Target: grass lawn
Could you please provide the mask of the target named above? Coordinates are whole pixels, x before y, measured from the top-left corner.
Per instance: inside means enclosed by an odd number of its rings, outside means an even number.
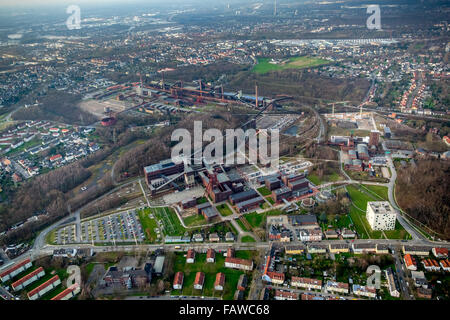
[[[249,223],[253,228],[261,228],[263,225],[265,221],[265,214],[263,213],[259,214],[255,212],[254,212],[244,215],[244,217]]]
[[[257,189],[260,194],[261,192],[261,195],[265,197],[266,196],[270,195],[271,193],[271,192],[267,187],[263,186],[263,187]]]
[[[220,214],[225,217],[233,214],[232,210],[229,207],[226,203],[222,203],[224,204],[221,204],[216,207]]]
[[[284,213],[282,211],[278,209],[273,209],[275,210],[270,210],[262,213],[258,213],[254,212],[247,214],[244,215],[244,217],[249,223],[253,228],[263,228],[266,221],[266,216],[271,215],[280,215]]]
[[[370,190],[371,195],[373,193],[374,197],[382,201],[382,199],[388,201],[388,187],[383,186],[369,185],[363,185],[363,189],[366,189]]]
[[[185,229],[181,224],[179,220],[177,215],[172,208],[164,207],[162,208],[151,208],[152,211],[157,218],[162,221],[164,226],[164,230],[163,230],[165,235],[174,236],[180,236],[184,235]]]
[[[330,61],[314,57],[302,56],[300,57],[295,57],[289,58],[289,62],[282,64],[272,64],[268,62],[271,61],[271,58],[258,58],[258,64],[254,67],[252,71],[259,74],[263,74],[272,71],[284,70],[289,69],[300,69],[314,67],[329,63]]]
[[[216,255],[216,263],[206,263],[206,254],[196,254],[195,264],[187,264],[185,258],[182,253],[177,253],[175,257],[174,269],[174,273],[180,271],[184,273],[184,280],[182,290],[172,290],[172,295],[175,295],[221,297],[225,300],[232,300],[240,275],[246,272],[243,271],[225,268],[224,263],[225,259],[222,254],[218,253]],[[225,275],[225,287],[223,292],[214,290],[214,285],[216,274],[222,271]],[[205,282],[202,290],[196,290],[192,287],[195,280],[195,276],[198,271],[205,272]],[[252,258],[256,252],[245,252],[237,251],[235,256],[242,258]],[[250,272],[247,276],[251,277]]]
[[[314,184],[316,185],[320,185],[322,181],[318,176],[313,174],[309,174],[307,178],[309,180]]]
[[[236,221],[239,226],[240,226],[243,231],[249,231],[242,222],[243,221],[239,221],[241,220],[239,219],[234,220]]]
[[[195,214],[188,217],[184,218],[184,222],[186,226],[198,226],[206,224],[207,222],[203,215],[197,214]]]
[[[58,230],[53,230],[47,234],[46,237],[46,242],[49,244],[55,244],[56,238],[56,231]]]
[[[198,198],[196,202],[198,203],[196,204],[202,204],[207,202],[207,198],[205,197],[200,197],[202,198]]]
[[[309,180],[316,185],[320,185],[320,184],[328,182],[332,182],[339,181],[341,178],[339,174],[340,173],[334,172],[332,174],[328,175],[324,175],[324,176],[320,178],[320,177],[314,174],[308,174],[308,175],[307,179]]]
[[[149,217],[150,212],[151,214],[151,209],[147,208],[140,210],[138,210],[139,221],[140,220],[146,239],[149,242],[155,242],[157,238],[157,235],[154,229],[158,227],[156,222],[155,219]]]
[[[245,236],[241,238],[241,241],[244,242],[256,242],[254,238],[250,236]]]
[[[266,198],[269,203],[273,205],[275,202],[272,198],[273,197],[268,197]]]
[[[365,217],[366,215],[367,201],[381,201],[381,199],[374,195],[370,195],[364,192],[365,189],[351,185],[346,187],[349,194],[354,204],[350,208],[350,215],[358,233],[360,238],[367,239],[367,238],[380,239],[384,237],[381,231],[373,231],[370,226]],[[387,231],[383,231],[387,238],[392,239],[405,239],[410,236],[407,232],[397,221],[396,224],[395,230]],[[375,186],[380,188],[375,188],[371,191],[375,191],[381,195],[384,193],[387,194],[383,187]]]

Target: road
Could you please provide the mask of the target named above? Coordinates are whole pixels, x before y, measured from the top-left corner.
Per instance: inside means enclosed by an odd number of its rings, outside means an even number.
[[[405,271],[404,266],[400,252],[400,248],[398,246],[394,255],[396,269],[395,272],[397,273],[397,277],[403,297],[404,300],[410,300],[415,298],[411,294],[410,296],[409,288],[407,284],[407,276]]]

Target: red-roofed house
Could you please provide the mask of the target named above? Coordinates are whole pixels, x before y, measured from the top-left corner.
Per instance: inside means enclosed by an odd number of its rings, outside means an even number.
[[[443,269],[444,271],[449,272],[450,272],[450,262],[447,258],[447,260],[442,260],[440,261],[440,265]]]
[[[182,272],[177,272],[175,275],[173,286],[173,288],[177,290],[181,290],[183,285],[184,275]]]
[[[45,270],[41,267],[39,267],[39,268],[26,275],[17,281],[12,284],[11,287],[15,290],[13,291],[18,291],[22,289],[33,282],[41,278],[45,275]]]
[[[448,256],[448,249],[444,248],[432,248],[432,252],[435,257],[438,258],[447,258]]]
[[[433,259],[426,259],[422,260],[422,263],[425,269],[425,270],[430,271],[440,271],[440,267],[437,261]]]
[[[298,300],[299,297],[297,293],[289,291],[276,290],[275,295],[275,299],[278,300]]]
[[[417,265],[415,260],[410,254],[406,254],[404,257],[404,259],[405,265],[408,270],[416,271],[417,269]]]
[[[68,300],[75,296],[81,291],[80,287],[78,283],[76,283],[71,286],[55,296],[50,300]]]
[[[276,284],[282,285],[283,284],[285,279],[285,275],[282,273],[272,272],[270,271],[266,273],[267,277],[269,278],[271,283]]]
[[[291,279],[291,285],[297,287],[304,288],[308,290],[316,289],[317,290],[321,290],[322,286],[322,280],[313,279],[311,278],[307,278],[297,277],[293,276]]]
[[[223,273],[217,273],[216,278],[214,285],[215,290],[220,291],[222,291],[224,289],[225,279],[225,274]]]
[[[54,288],[61,284],[61,281],[58,275],[56,275],[50,279],[36,288],[29,292],[28,291],[28,296],[29,300],[35,300],[41,297],[45,294],[50,291]]]
[[[202,272],[197,272],[196,275],[194,285],[194,289],[201,290],[202,290],[205,278],[205,274]]]
[[[62,159],[62,158],[61,154],[56,154],[58,155],[55,155],[49,158],[50,162],[54,162]]]
[[[0,281],[5,282],[13,278],[20,273],[28,269],[32,266],[31,259],[27,259],[5,270],[0,273]]]
[[[215,253],[214,249],[210,248],[207,251],[207,253],[206,262],[210,263],[214,263],[215,261]]]
[[[242,259],[238,258],[231,257],[227,257],[225,260],[225,267],[230,268],[245,270],[250,271],[253,269],[253,261],[251,260]]]
[[[186,263],[194,263],[195,261],[195,251],[193,249],[189,249],[187,253],[186,259]]]

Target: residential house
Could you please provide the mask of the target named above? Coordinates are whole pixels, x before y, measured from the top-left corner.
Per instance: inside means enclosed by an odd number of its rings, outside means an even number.
[[[217,273],[216,275],[216,279],[214,285],[214,289],[218,291],[222,291],[224,290],[225,278],[225,274],[223,273]]]
[[[331,253],[340,253],[349,252],[349,248],[348,244],[340,243],[335,243],[331,244],[330,242],[329,247],[330,254]]]
[[[298,293],[293,292],[289,291],[279,290],[277,289],[275,293],[275,300],[298,300],[299,298],[299,297]]]
[[[320,280],[309,278],[297,277],[293,276],[291,279],[291,285],[296,287],[303,288],[309,290],[315,289],[316,290],[321,290],[322,286],[322,280]]]
[[[283,248],[285,248],[285,252],[286,254],[295,255],[302,254],[306,249],[307,248],[303,245],[287,245]]]
[[[436,260],[432,259],[425,259],[421,261],[426,271],[432,272],[436,272],[440,271],[440,266],[438,262]]]
[[[182,272],[177,272],[175,275],[173,286],[173,289],[177,290],[181,290],[183,285],[184,275]]]
[[[371,298],[375,298],[376,296],[376,289],[373,287],[365,286],[361,286],[357,284],[354,284],[352,288],[354,294],[359,296],[363,296]]]
[[[448,256],[448,249],[446,248],[439,248],[434,247],[432,250],[433,255],[437,258],[447,258]]]
[[[349,290],[349,284],[347,283],[337,282],[329,280],[326,285],[326,289],[328,292],[335,293],[348,294]]]
[[[196,275],[194,283],[194,289],[201,290],[203,289],[203,286],[205,278],[205,274],[202,272],[197,272]]]
[[[207,251],[206,262],[210,263],[214,263],[215,261],[215,250],[211,248],[210,247]]]
[[[186,259],[186,263],[194,263],[195,261],[195,251],[193,249],[189,249],[187,252]]]
[[[410,254],[406,254],[404,257],[404,262],[407,269],[410,270],[416,271],[417,269],[417,265],[415,260]]]

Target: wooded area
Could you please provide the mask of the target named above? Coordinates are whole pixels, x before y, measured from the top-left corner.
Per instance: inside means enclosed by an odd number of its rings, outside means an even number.
[[[446,239],[450,239],[450,222],[449,217],[450,207],[450,178],[450,165],[447,161],[431,160],[422,160],[417,162],[416,167],[410,166],[398,169],[398,175],[396,183],[396,199],[403,210],[416,219],[428,226],[435,231],[445,235]]]

